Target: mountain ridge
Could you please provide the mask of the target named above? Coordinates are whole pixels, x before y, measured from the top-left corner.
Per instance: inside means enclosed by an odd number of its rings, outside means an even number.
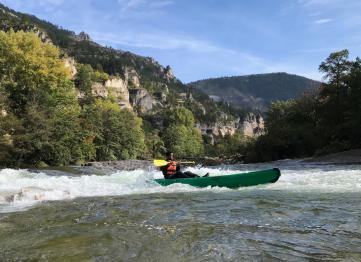
[[[253,74],[249,75],[212,78],[191,82],[188,85],[204,92],[216,101],[223,101],[231,104],[237,107],[249,108],[253,110],[258,110],[265,111],[269,104],[275,100],[286,100],[298,97],[307,92],[315,92],[321,83],[317,81],[301,76],[284,72],[275,72],[277,73]]]

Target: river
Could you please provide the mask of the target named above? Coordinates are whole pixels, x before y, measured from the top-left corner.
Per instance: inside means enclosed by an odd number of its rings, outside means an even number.
[[[210,168],[198,167],[188,169],[202,175],[209,171],[211,176],[276,167],[280,168],[282,175],[277,183],[234,190],[218,188],[197,189],[187,185],[175,185],[163,188],[150,180],[161,177],[160,172],[152,170],[143,171],[119,172],[108,175],[73,175],[50,171],[32,172],[26,170],[0,169],[0,261],[281,261],[361,261],[361,165],[322,165],[297,161],[280,161],[269,164],[225,166]]]

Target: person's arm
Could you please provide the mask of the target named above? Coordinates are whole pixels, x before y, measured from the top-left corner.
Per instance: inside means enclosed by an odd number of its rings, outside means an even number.
[[[164,177],[168,176],[167,175],[167,171],[169,164],[168,165],[160,167],[160,169],[162,172]]]

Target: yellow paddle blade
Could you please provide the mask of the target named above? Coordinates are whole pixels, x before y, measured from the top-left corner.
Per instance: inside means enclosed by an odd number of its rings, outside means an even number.
[[[165,166],[169,163],[165,160],[155,160],[154,159],[153,164],[158,167]]]
[[[164,160],[155,160],[154,159],[153,164],[158,167],[165,166],[169,163],[168,161]],[[187,162],[178,162],[176,163],[187,164],[195,164],[195,162],[193,161],[189,161]]]

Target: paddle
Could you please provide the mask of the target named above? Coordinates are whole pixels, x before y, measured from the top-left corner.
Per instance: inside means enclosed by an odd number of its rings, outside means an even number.
[[[166,166],[169,162],[165,160],[154,160],[153,163],[156,167]],[[191,162],[179,162],[177,163],[186,164],[195,164],[195,162],[193,161],[189,161]]]

